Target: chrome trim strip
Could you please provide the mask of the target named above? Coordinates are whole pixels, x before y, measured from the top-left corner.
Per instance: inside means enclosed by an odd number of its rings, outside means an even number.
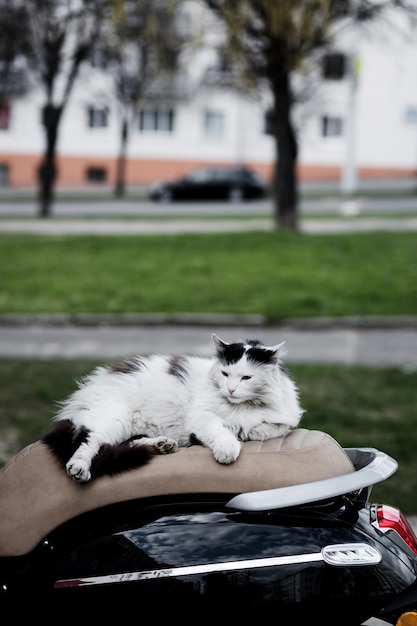
[[[308,554],[276,557],[239,561],[203,564],[191,566],[123,573],[72,579],[63,579],[57,580],[54,584],[54,588],[75,587],[109,584],[183,576],[189,576],[224,571],[248,569],[290,565],[313,562],[323,561],[323,556],[321,552]]]

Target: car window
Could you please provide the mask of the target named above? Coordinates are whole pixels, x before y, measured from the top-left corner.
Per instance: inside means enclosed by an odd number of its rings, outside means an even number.
[[[237,182],[243,182],[245,178],[244,172],[245,171],[240,168],[239,169],[235,169],[231,170],[230,175],[230,179]]]
[[[187,180],[188,180],[195,183],[200,182],[205,182],[211,178],[210,171],[206,169],[199,169],[192,172],[187,176]]]
[[[263,180],[260,175],[256,172],[249,170],[244,170],[243,173],[244,177],[249,181],[251,181],[259,184],[263,184]]]
[[[255,182],[258,184],[262,184],[263,182],[261,178],[257,173],[242,167],[211,167],[207,168],[200,168],[193,171],[186,177],[186,180],[195,184],[206,183],[211,181],[216,182],[238,182],[242,183],[246,181],[249,182]]]
[[[217,169],[219,170],[215,170],[214,175],[215,180],[220,181],[225,181],[230,180],[231,176],[231,172],[227,170],[223,169]]]

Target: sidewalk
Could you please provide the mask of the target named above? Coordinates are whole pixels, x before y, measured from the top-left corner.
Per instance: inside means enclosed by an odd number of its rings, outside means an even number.
[[[280,324],[267,325],[261,316],[205,315],[182,315],[171,317],[162,314],[149,316],[142,315],[109,316],[103,315],[63,316],[0,316],[0,358],[96,358],[105,360],[155,352],[182,352],[208,356],[213,353],[212,332],[229,342],[250,337],[259,339],[269,346],[285,341],[287,354],[285,362],[336,363],[351,365],[402,367],[411,370],[417,369],[417,317],[374,318],[308,319],[288,320]]]
[[[51,235],[63,234],[70,235],[88,234],[93,235],[147,235],[152,234],[165,235],[182,233],[187,234],[204,232],[208,233],[227,232],[262,231],[270,231],[277,228],[272,220],[267,218],[206,220],[195,219],[191,220],[175,219],[153,220],[102,219],[93,220],[85,219],[70,219],[61,218],[49,220],[29,219],[0,219],[0,233],[25,233]],[[417,218],[413,217],[401,218],[351,218],[347,217],[343,219],[300,219],[299,232],[307,234],[327,234],[384,231],[417,231]]]

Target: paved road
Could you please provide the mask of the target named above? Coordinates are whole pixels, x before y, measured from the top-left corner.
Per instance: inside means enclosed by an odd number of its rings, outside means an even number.
[[[228,232],[275,229],[271,200],[236,203],[224,202],[187,202],[163,203],[131,199],[115,200],[109,196],[102,200],[56,200],[52,206],[50,219],[39,219],[37,203],[32,199],[10,202],[3,193],[0,204],[0,232],[26,232],[51,235],[64,233],[71,234],[161,234],[207,232]],[[302,197],[300,201],[300,231],[308,233],[362,232],[376,230],[417,230],[417,195],[404,196],[400,194],[395,197],[361,197],[345,199],[335,192],[335,196],[327,195],[315,198]],[[308,219],[312,214],[320,215],[322,219]]]
[[[273,207],[271,199],[237,203],[225,202],[153,202],[146,199],[137,200],[127,197],[120,200],[113,199],[109,190],[109,195],[101,200],[93,197],[89,200],[55,200],[51,210],[52,217],[86,217],[127,216],[131,217],[190,216],[195,217],[206,215],[221,217],[241,215],[262,216],[272,214]],[[381,193],[373,197],[364,195],[353,198],[341,198],[337,190],[324,190],[315,197],[301,197],[299,204],[300,215],[307,218],[309,214],[319,214],[323,216],[330,214],[348,217],[360,215],[364,217],[369,217],[376,214],[380,215],[397,213],[406,214],[411,217],[417,213],[417,196],[412,194],[407,196],[401,193],[395,196],[391,190],[385,197]],[[0,197],[0,216],[17,217],[37,217],[38,210],[37,201],[29,198],[18,201],[8,201],[4,192]]]

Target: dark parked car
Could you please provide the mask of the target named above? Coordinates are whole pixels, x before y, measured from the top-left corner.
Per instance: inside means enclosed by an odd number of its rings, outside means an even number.
[[[183,200],[227,200],[233,202],[252,199],[257,199],[265,197],[267,193],[267,184],[257,173],[246,167],[206,167],[197,169],[185,176],[171,181],[157,182],[150,186],[149,195],[151,199],[160,201]]]

